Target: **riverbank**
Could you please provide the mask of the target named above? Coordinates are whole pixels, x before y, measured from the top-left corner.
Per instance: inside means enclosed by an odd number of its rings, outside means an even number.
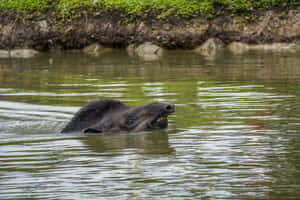
[[[5,50],[20,49],[34,49],[40,51],[45,51],[53,49],[69,50],[70,49],[82,49],[92,44],[97,43],[106,47],[121,48],[125,48],[131,44],[140,44],[146,42],[151,42],[156,45],[166,49],[193,49],[197,48],[211,38],[217,39],[221,41],[226,45],[236,42],[251,44],[292,43],[298,44],[300,40],[300,10],[295,6],[297,2],[288,7],[268,9],[262,11],[250,12],[248,7],[234,10],[232,14],[229,13],[230,8],[222,9],[222,5],[217,8],[212,15],[212,11],[205,11],[201,10],[201,14],[194,11],[186,12],[188,16],[181,15],[177,8],[168,12],[170,13],[174,12],[174,16],[169,14],[161,8],[162,14],[157,12],[161,10],[152,10],[147,13],[141,14],[143,7],[134,14],[130,15],[128,10],[126,11],[127,15],[116,9],[96,11],[92,9],[89,11],[85,9],[75,8],[67,10],[74,14],[77,9],[77,17],[70,17],[70,13],[63,18],[60,11],[57,16],[54,16],[56,10],[50,9],[52,4],[38,12],[31,12],[31,15],[25,14],[16,9],[0,14],[0,49]],[[163,13],[166,14],[159,18]]]

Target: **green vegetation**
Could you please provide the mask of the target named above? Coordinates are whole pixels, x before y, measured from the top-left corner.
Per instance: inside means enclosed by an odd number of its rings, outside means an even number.
[[[81,16],[82,13],[87,13],[94,16],[99,15],[104,12],[116,11],[120,11],[121,17],[132,19],[152,17],[159,19],[171,16],[175,16],[178,18],[189,18],[197,16],[205,16],[212,17],[216,15],[229,14],[248,14],[258,10],[279,9],[283,9],[283,10],[292,8],[296,9],[300,9],[300,0],[0,0],[0,11],[5,12],[15,12],[27,15],[27,14],[34,15],[51,15],[55,17],[59,17],[65,19],[72,19]]]

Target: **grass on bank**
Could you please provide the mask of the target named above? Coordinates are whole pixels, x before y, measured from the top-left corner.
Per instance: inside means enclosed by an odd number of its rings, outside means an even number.
[[[144,18],[151,14],[156,13],[155,16],[158,20],[170,16],[175,16],[178,18],[191,18],[197,16],[206,16],[211,17],[228,13],[237,14],[249,14],[257,10],[280,9],[284,10],[289,9],[300,9],[300,0],[0,0],[0,12],[16,12],[24,15],[39,16],[47,14],[56,17],[67,18],[72,19],[80,16],[79,12],[88,11],[89,15],[98,15],[102,12],[107,12],[115,10],[120,11],[121,16],[125,18]]]

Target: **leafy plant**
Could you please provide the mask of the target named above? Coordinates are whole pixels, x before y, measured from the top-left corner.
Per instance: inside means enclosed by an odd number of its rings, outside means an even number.
[[[285,9],[294,8],[296,9],[300,7],[300,0],[0,0],[0,11],[5,12],[16,12],[25,14],[46,13],[51,9],[51,13],[55,13],[56,17],[62,17],[60,18],[71,20],[82,15],[79,13],[84,10],[95,16],[95,14],[103,11],[108,12],[113,10],[117,10],[121,12],[123,16],[131,18],[134,17],[147,17],[149,13],[153,12],[155,9],[156,17],[159,19],[165,18],[171,16],[175,16],[179,18],[189,18],[197,16],[214,16],[220,13],[227,13],[240,14],[251,13],[257,10],[266,10],[274,8],[278,8]]]

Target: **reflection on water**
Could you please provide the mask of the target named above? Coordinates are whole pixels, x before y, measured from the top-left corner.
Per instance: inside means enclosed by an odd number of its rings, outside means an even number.
[[[114,51],[95,57],[90,57],[79,53],[45,54],[33,59],[0,59],[0,199],[169,199],[297,199],[300,194],[300,147],[299,143],[300,113],[300,57],[296,54],[273,54],[251,52],[246,55],[232,55],[226,52],[211,60],[192,53],[171,52],[160,60],[150,62],[127,56],[124,51]],[[116,98],[132,106],[158,101],[163,101],[176,104],[176,112],[169,117],[169,128],[165,130],[128,134],[104,135],[59,134],[59,132],[78,109],[87,101],[96,98]]]
[[[84,138],[84,143],[88,145],[91,150],[97,152],[104,152],[122,149],[128,149],[132,148],[136,149],[141,154],[171,154],[175,149],[171,148],[168,142],[168,136],[166,132],[161,131],[157,131],[151,134],[144,133],[136,134],[129,134],[111,135],[108,137],[100,137],[96,135],[89,135]]]

